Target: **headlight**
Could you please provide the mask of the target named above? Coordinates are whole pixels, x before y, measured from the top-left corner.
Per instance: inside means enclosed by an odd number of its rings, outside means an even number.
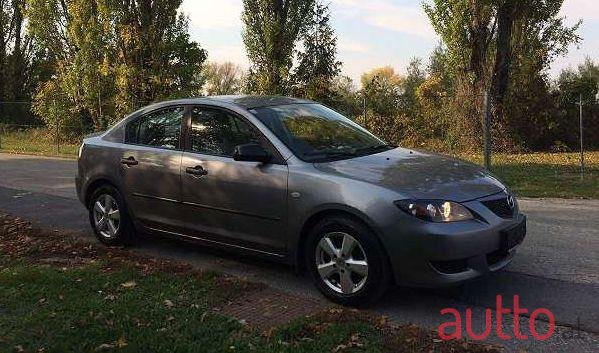
[[[450,201],[436,200],[401,200],[395,202],[395,205],[405,212],[420,219],[433,222],[452,222],[469,220],[474,218],[473,214],[465,207],[458,203]]]

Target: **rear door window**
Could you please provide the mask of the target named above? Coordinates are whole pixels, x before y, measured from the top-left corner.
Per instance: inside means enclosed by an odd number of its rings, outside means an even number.
[[[180,143],[181,126],[184,114],[184,107],[172,107],[153,112],[137,119],[128,124],[126,131],[126,143],[169,149],[180,149]]]

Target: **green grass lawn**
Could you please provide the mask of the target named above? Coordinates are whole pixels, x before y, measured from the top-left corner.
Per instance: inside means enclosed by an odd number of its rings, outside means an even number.
[[[585,198],[599,199],[599,151],[585,152],[586,170],[582,178],[579,172],[579,153],[542,153],[520,154],[500,154],[492,156],[492,172],[503,181],[520,196],[527,197]],[[461,157],[482,165],[482,156],[467,155]]]
[[[202,271],[185,264],[141,256],[130,250],[103,247],[72,238],[65,234],[31,229],[27,222],[0,214],[0,352],[276,352],[419,352],[458,353],[499,352],[493,347],[461,341],[443,341],[436,339],[436,333],[413,326],[394,326],[382,317],[361,311],[336,308],[294,318],[288,323],[275,326],[266,331],[221,313],[222,306],[265,287],[209,271]],[[279,292],[260,291],[277,301]],[[262,315],[258,309],[252,315]]]
[[[585,152],[587,168],[585,175],[582,179],[578,170],[579,158],[578,153],[541,153],[519,154],[498,154],[492,156],[492,171],[496,175],[521,197],[590,198],[599,199],[599,151]],[[80,143],[64,143],[58,146],[52,137],[40,128],[23,132],[6,133],[0,136],[0,151],[4,152],[76,158]],[[482,157],[479,153],[475,155],[460,155],[460,157],[482,165]]]
[[[62,142],[58,144],[53,136],[45,129],[38,128],[24,131],[8,132],[0,131],[0,152],[49,156],[72,158],[76,158],[80,144],[79,142]]]

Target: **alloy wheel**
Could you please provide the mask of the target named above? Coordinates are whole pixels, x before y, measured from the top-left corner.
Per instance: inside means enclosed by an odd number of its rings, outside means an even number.
[[[316,248],[316,267],[321,278],[327,286],[336,292],[346,295],[354,294],[364,287],[368,277],[368,263],[365,252],[361,245],[355,238],[348,234],[343,232],[333,232],[325,235],[319,242]]]
[[[105,194],[101,194],[96,200],[93,207],[93,212],[95,227],[102,236],[108,239],[114,238],[117,234],[120,224],[120,212],[116,200],[111,195]]]

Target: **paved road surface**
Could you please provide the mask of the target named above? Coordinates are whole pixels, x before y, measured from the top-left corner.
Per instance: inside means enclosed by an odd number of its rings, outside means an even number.
[[[506,302],[504,306],[512,307],[513,294],[519,295],[522,308],[547,308],[554,313],[557,323],[556,333],[547,341],[515,340],[502,341],[493,334],[489,341],[504,345],[511,352],[599,352],[599,200],[524,199],[520,201],[522,210],[529,216],[529,233],[517,256],[506,271],[457,287],[433,290],[398,288],[392,291],[375,309],[400,323],[414,323],[434,329],[450,318],[439,315],[440,308],[453,307],[464,313],[467,307],[473,308],[475,332],[482,332],[485,308],[494,308],[496,294],[501,294]],[[73,182],[76,164],[70,160],[0,154],[0,211],[31,220],[44,228],[73,230],[86,237],[91,237],[85,209],[76,200]],[[153,255],[185,260],[202,267],[207,267],[264,282],[281,289],[313,297],[320,297],[306,276],[295,276],[290,269],[243,256],[208,249],[189,244],[161,239],[146,239],[137,246],[139,251]],[[504,332],[512,332],[513,317],[509,315],[504,319]],[[540,316],[537,322],[539,332],[545,332],[547,325]],[[528,327],[529,317],[521,319],[521,327]]]

